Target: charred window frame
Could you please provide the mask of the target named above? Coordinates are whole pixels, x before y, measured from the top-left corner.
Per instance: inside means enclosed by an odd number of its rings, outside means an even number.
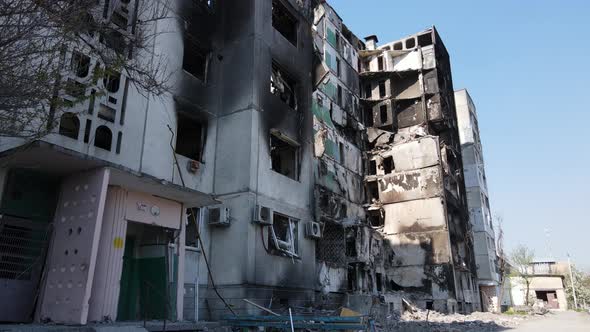
[[[195,36],[191,33],[190,24],[186,21],[185,24],[183,57],[183,62],[182,66],[183,70],[204,83],[206,83],[210,60],[210,50],[197,40]]]
[[[185,238],[185,245],[187,250],[197,251],[201,249],[200,248],[198,239],[198,235],[201,229],[201,214],[202,210],[198,208],[190,208],[186,209],[187,221],[186,219]]]
[[[298,20],[282,2],[281,0],[272,0],[272,26],[284,37],[292,44],[297,47]]]
[[[287,72],[281,68],[279,64],[274,61],[272,63],[270,82],[270,91],[273,95],[277,96],[287,105],[294,110],[297,110],[298,105],[297,96],[297,89],[298,85],[295,79]]]
[[[299,257],[299,241],[298,228],[299,220],[279,213],[273,212],[273,223],[271,227],[269,227],[268,242],[272,254],[289,257]]]
[[[299,169],[300,165],[299,160],[300,147],[297,142],[287,137],[278,131],[276,130],[271,130],[270,141],[270,149],[271,169],[276,172],[288,177],[296,181],[299,181]]]
[[[186,112],[180,111],[182,112],[177,112],[177,126],[176,139],[175,152],[192,160],[202,162],[202,156],[204,148],[206,135],[206,127],[204,122],[190,115]]]

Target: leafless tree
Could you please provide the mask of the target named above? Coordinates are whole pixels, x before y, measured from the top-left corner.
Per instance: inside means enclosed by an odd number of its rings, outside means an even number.
[[[0,136],[20,137],[34,139],[45,135],[54,128],[60,113],[90,97],[90,88],[100,95],[109,78],[123,74],[142,94],[159,96],[168,90],[168,76],[165,59],[153,54],[154,40],[158,33],[154,26],[155,22],[167,18],[168,6],[164,0],[0,0]],[[84,80],[73,82],[66,77],[76,71],[89,71]]]
[[[533,262],[534,256],[533,250],[523,245],[518,245],[512,252],[510,256],[511,263],[514,268],[511,272],[511,275],[515,277],[520,281],[524,283],[526,292],[525,297],[525,304],[528,306],[530,303],[530,286],[532,279],[531,267]]]

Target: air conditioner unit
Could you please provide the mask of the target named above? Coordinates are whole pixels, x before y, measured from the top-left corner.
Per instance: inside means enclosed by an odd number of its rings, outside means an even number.
[[[257,223],[261,225],[272,225],[273,223],[273,209],[264,206],[258,205],[256,205],[254,213],[254,221]]]
[[[320,223],[314,222],[313,221],[307,223],[305,229],[305,233],[307,237],[315,239],[318,239],[322,237],[321,227]]]
[[[222,207],[214,207],[208,208],[208,215],[207,219],[209,225],[214,226],[230,226],[230,209],[227,207],[220,206]]]

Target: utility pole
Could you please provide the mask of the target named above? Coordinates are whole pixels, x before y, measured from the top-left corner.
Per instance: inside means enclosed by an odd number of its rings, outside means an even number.
[[[570,257],[569,253],[567,254],[568,260],[568,264],[570,275],[571,282],[572,286],[572,290],[574,302],[574,306],[576,310],[578,307],[577,303],[576,292],[573,274],[572,271]]]

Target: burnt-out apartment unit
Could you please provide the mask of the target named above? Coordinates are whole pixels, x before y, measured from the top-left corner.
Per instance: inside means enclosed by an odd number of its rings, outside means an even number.
[[[0,143],[0,281],[0,321],[22,322],[41,321],[74,324],[151,319],[186,320],[217,320],[228,314],[258,314],[261,309],[246,300],[279,312],[288,308],[333,309],[345,306],[363,313],[402,309],[402,297],[422,307],[443,311],[472,311],[476,306],[471,235],[468,220],[448,54],[434,28],[377,49],[376,38],[362,42],[347,28],[332,7],[320,0],[178,0],[168,3],[168,18],[150,26],[156,36],[150,62],[165,59],[172,89],[159,97],[147,97],[121,73],[93,83],[91,73],[102,64],[74,46],[66,52],[67,79],[80,83],[85,99],[60,115],[56,129],[34,142],[2,136]],[[135,1],[103,1],[99,2],[104,21],[128,19],[121,29],[132,30]]]
[[[469,312],[479,308],[474,266],[473,241],[468,216],[460,146],[455,112],[454,97],[449,56],[441,39],[434,27],[424,31],[377,47],[377,36],[366,37],[366,50],[361,51],[361,74],[362,104],[365,109],[368,141],[365,183],[367,188],[369,221],[373,225],[381,225],[390,266],[385,277],[393,289],[409,293],[408,297],[421,307],[441,311]]]

